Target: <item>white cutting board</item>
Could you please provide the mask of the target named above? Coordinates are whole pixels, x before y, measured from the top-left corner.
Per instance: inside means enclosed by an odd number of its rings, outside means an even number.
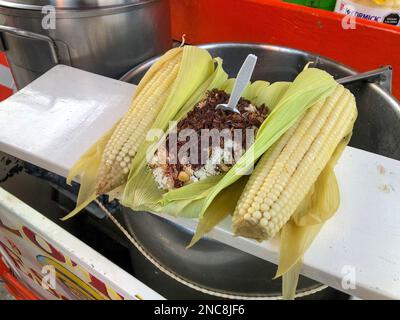
[[[129,106],[135,89],[134,85],[62,65],[57,65],[43,75],[5,101],[0,103],[0,150],[10,154],[65,177],[69,169],[82,153],[87,149],[109,129],[125,112]]]
[[[342,197],[341,207],[337,213],[325,226],[305,255],[303,273],[311,278],[360,298],[393,298],[400,299],[400,162],[374,154],[348,147],[341,158],[336,169]],[[107,131],[123,114],[129,106],[135,86],[69,67],[58,65],[4,102],[0,103],[0,150],[15,156],[63,176],[86,149]],[[277,245],[274,241],[260,243],[240,237],[232,237],[229,218],[211,232],[209,236],[220,241],[254,255],[275,263],[277,262]],[[195,227],[195,221],[165,216],[170,220],[191,228]]]

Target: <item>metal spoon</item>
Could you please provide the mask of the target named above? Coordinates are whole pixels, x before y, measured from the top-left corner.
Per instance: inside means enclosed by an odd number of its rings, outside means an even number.
[[[258,57],[252,54],[249,54],[240,69],[236,78],[233,89],[227,104],[218,104],[215,109],[220,109],[233,112],[241,114],[239,113],[241,112],[237,109],[237,105],[242,94],[247,85],[250,80],[252,74]]]

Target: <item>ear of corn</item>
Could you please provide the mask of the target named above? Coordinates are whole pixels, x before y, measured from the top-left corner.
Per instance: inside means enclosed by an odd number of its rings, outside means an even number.
[[[137,168],[135,173],[131,172],[129,179],[124,192],[123,204],[135,210],[145,210],[153,212],[164,213],[191,218],[195,218],[199,216],[199,212],[210,189],[214,186],[221,180],[222,176],[215,176],[193,183],[181,188],[171,190],[167,192],[161,190],[157,187],[152,174],[147,167],[147,163],[144,159],[141,164]],[[232,79],[227,80],[227,76],[222,67],[222,60],[217,59],[218,66],[215,73],[182,108],[175,119],[177,121],[185,116],[193,107],[196,103],[202,99],[207,91],[216,88],[225,88],[232,83]],[[245,97],[250,99],[249,93],[259,96],[260,92],[268,87],[270,84],[264,81],[260,81],[255,85],[258,90],[247,88]],[[157,150],[157,144],[154,144],[152,151]],[[167,132],[164,137],[169,133]]]
[[[271,113],[263,123],[259,129],[254,143],[239,160],[225,175],[218,184],[209,191],[199,215],[201,217],[207,208],[218,194],[222,190],[239,179],[244,175],[251,171],[255,163],[286,131],[290,129],[303,113],[318,101],[322,101],[332,93],[336,85],[333,77],[324,71],[314,68],[305,68],[288,87],[283,90],[281,86],[270,86],[265,90],[278,91],[284,93],[275,106]],[[264,103],[268,106],[268,100]],[[265,97],[269,96],[265,93]]]
[[[77,175],[81,175],[81,189],[77,208],[63,219],[71,217],[77,213],[98,195],[112,192],[126,183],[127,178],[134,159],[140,146],[143,142],[149,129],[156,123],[157,124],[171,114],[175,114],[191,95],[213,72],[213,60],[207,51],[196,47],[187,46],[173,49],[164,54],[149,70],[138,85],[130,108],[119,122],[106,142],[102,140],[100,164],[93,162],[93,157],[84,156],[71,171],[69,175],[70,180]],[[96,160],[98,160],[99,144],[97,143],[91,148],[97,150]]]
[[[334,93],[327,99],[314,105],[298,122],[293,128],[289,130],[275,146],[260,159],[236,207],[233,219],[233,229],[236,234],[260,240],[267,239],[275,236],[281,228],[285,225],[296,210],[328,162],[340,141],[347,135],[355,120],[357,113],[354,97],[349,91],[338,85]]]
[[[66,180],[67,184],[71,185],[74,178],[78,176],[80,177],[79,182],[81,186],[79,192],[77,200],[76,208],[61,220],[65,220],[71,217],[84,208],[96,198],[95,192],[97,179],[96,176],[107,141],[109,140],[119,123],[118,121],[114,126],[83,154],[70,170]]]
[[[178,48],[168,54],[167,58],[154,65],[156,70],[152,69],[149,76],[144,78],[145,84],[138,87],[138,92],[132,102],[131,106],[112,135],[106,146],[99,169],[96,193],[101,194],[106,193],[121,185],[126,181],[132,161],[147,132],[157,117],[172,90],[173,83],[177,77],[182,57],[182,48]]]
[[[171,120],[178,121],[185,116],[193,107],[196,103],[202,99],[207,91],[219,86],[226,81],[227,76],[222,67],[222,60],[217,58],[216,61],[217,65],[215,71],[209,77],[192,95],[177,113],[171,113],[159,122],[158,126],[167,131],[158,141],[152,142],[149,141],[142,145],[138,154],[134,161],[124,192],[122,203],[126,206],[130,207],[134,210],[146,210],[154,212],[159,212],[162,207],[158,203],[162,197],[162,193],[155,184],[152,173],[148,169],[147,164],[146,153],[152,154],[156,151],[160,141],[164,140],[168,133],[167,128]]]
[[[227,77],[226,73],[222,70],[222,60],[216,57],[217,66],[215,70],[213,68],[213,62],[210,60],[210,75],[194,92],[191,96],[186,95],[188,92],[192,92],[192,90],[187,90],[184,92],[178,90],[175,94],[185,97],[185,104],[178,110],[172,110],[178,101],[184,101],[178,96],[172,96],[164,108],[163,111],[153,124],[152,129],[162,129],[163,132],[167,131],[171,121],[179,119],[185,115],[190,109],[188,106],[194,105],[212,83],[219,83],[219,81],[223,81]],[[133,189],[133,181],[142,167],[147,167],[147,163],[145,158],[146,154],[150,154],[155,152],[158,144],[167,134],[164,135],[155,139],[155,141],[145,141],[141,146],[134,160],[129,174],[127,186],[124,191],[123,203],[128,206],[129,200],[126,199],[134,196],[129,191]],[[186,75],[186,77],[180,77],[180,83],[187,83],[191,75]]]
[[[283,227],[280,234],[280,248],[278,268],[276,277],[282,276],[282,294],[284,299],[294,299],[298,280],[302,265],[302,258],[305,252],[310,246],[327,220],[332,217],[339,207],[340,201],[340,195],[339,188],[334,171],[336,163],[342,153],[350,140],[351,136],[352,124],[351,124],[348,135],[340,142],[333,155],[305,198],[303,200],[289,221]]]

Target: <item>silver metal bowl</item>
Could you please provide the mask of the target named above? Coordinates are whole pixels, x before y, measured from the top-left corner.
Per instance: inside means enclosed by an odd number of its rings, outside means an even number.
[[[132,249],[132,260],[135,267],[137,277],[163,295],[170,298],[196,298],[211,297],[198,292],[199,288],[210,290],[211,294],[218,293],[227,293],[234,296],[265,297],[275,297],[281,294],[281,279],[273,280],[276,269],[275,265],[205,237],[193,248],[189,250],[185,248],[192,236],[192,232],[156,216],[145,212],[133,212],[125,207],[124,216],[126,226],[144,250],[159,264],[171,272],[185,283],[198,288],[194,290],[165,275],[144,258],[136,249]],[[252,80],[292,81],[309,61],[317,61],[317,66],[329,72],[336,78],[354,74],[353,70],[334,61],[305,52],[276,46],[251,44],[222,43],[201,45],[213,55],[224,59],[224,68],[230,76],[235,76],[241,64],[247,55],[252,53],[258,56],[258,62]],[[389,157],[400,159],[400,106],[395,99],[375,84],[358,83],[347,86],[357,98],[359,114],[351,144],[352,146]],[[155,58],[140,65],[127,73],[122,80],[136,84],[157,58]],[[310,293],[321,285],[302,276],[297,291]],[[344,298],[342,294],[332,289],[326,289],[313,295],[312,298]]]

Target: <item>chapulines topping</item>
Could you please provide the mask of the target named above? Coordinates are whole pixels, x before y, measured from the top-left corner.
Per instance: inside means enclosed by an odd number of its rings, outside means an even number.
[[[256,107],[249,100],[241,98],[237,104],[240,114],[215,108],[217,105],[228,102],[230,95],[223,90],[213,89],[207,93],[206,98],[200,101],[182,120],[177,123],[175,134],[170,133],[166,140],[164,148],[160,147],[151,161],[150,166],[157,181],[162,189],[178,188],[188,183],[202,179],[208,176],[220,174],[229,170],[248,147],[252,144],[258,129],[269,114],[269,110],[264,104]]]

